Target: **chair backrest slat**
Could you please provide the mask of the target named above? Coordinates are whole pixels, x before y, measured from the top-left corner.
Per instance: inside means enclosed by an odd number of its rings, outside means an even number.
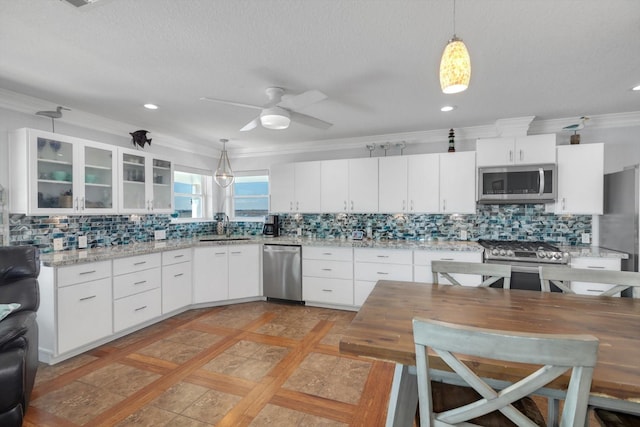
[[[543,291],[550,292],[552,283],[563,291],[561,292],[570,293],[575,293],[569,283],[573,281],[580,282],[611,284],[611,288],[602,292],[599,296],[613,296],[629,288],[633,288],[634,297],[638,297],[640,293],[640,273],[636,272],[609,270],[598,270],[573,268],[566,266],[539,266],[539,275],[541,283],[541,288]]]
[[[562,425],[577,427],[585,425],[588,398],[593,371],[597,359],[598,339],[589,335],[567,335],[522,333],[465,326],[428,319],[413,318],[413,326],[417,368],[421,423],[425,426],[466,423],[475,418],[498,410],[518,426],[536,425],[511,404],[516,401],[537,391],[568,371],[572,370],[571,377],[562,414]],[[434,413],[431,392],[431,377],[427,352],[431,348],[456,374],[481,396],[477,401],[439,413]],[[465,356],[536,365],[540,368],[502,391],[496,391],[473,371],[474,365],[463,362]]]
[[[486,276],[485,280],[478,286],[487,287],[499,280],[504,279],[503,284],[503,288],[510,289],[511,265],[478,263],[454,261],[446,261],[434,260],[431,264],[431,268],[433,275],[433,283],[438,284],[439,280],[439,274],[446,278],[450,283],[457,286],[461,286],[460,282],[451,274],[465,274]]]

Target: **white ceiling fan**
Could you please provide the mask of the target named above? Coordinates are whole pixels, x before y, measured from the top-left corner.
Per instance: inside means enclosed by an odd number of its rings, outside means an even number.
[[[310,90],[294,96],[288,96],[283,99],[282,98],[285,93],[284,89],[277,87],[269,87],[265,91],[269,100],[264,106],[259,106],[231,101],[206,97],[199,98],[202,100],[231,105],[261,110],[259,116],[255,118],[239,130],[242,131],[249,131],[255,128],[259,124],[268,129],[272,129],[279,130],[288,128],[291,121],[294,121],[309,126],[321,129],[326,129],[331,128],[332,124],[314,117],[300,113],[296,111],[310,105],[321,101],[327,98],[325,94],[317,90]]]

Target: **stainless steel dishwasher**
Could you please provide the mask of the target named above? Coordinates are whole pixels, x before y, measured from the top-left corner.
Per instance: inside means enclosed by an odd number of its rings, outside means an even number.
[[[263,288],[264,294],[268,299],[287,300],[303,303],[302,298],[302,268],[301,245],[294,245],[263,244]]]

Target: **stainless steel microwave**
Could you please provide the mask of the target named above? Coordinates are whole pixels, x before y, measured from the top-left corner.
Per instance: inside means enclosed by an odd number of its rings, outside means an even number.
[[[478,168],[478,202],[487,204],[508,203],[542,203],[555,201],[557,192],[557,168],[555,164],[543,164],[541,165],[521,165]]]

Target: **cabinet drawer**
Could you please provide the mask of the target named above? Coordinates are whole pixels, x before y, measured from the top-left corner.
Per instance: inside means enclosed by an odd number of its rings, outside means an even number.
[[[112,334],[112,302],[111,279],[105,278],[89,282],[61,288],[57,290],[58,338],[58,353],[63,353],[82,346]]]
[[[353,283],[351,280],[337,279],[328,279],[313,277],[305,277],[303,280],[303,300],[308,301],[321,302],[330,304],[353,305]]]
[[[353,261],[353,248],[329,247],[303,247],[302,252],[303,259],[329,260],[338,261]]]
[[[136,325],[161,315],[161,288],[151,290],[114,301],[114,333]]]
[[[354,255],[356,262],[388,263],[389,264],[406,264],[411,265],[413,261],[413,255],[411,250],[397,250],[375,249],[360,249],[354,249]]]
[[[160,287],[161,283],[161,272],[160,268],[151,269],[117,276],[113,277],[114,291],[114,299],[118,299],[149,290]]]
[[[414,265],[423,265],[430,266],[433,260],[459,261],[462,262],[482,262],[482,251],[473,252],[451,251],[422,251],[416,250],[414,253]]]
[[[191,248],[182,249],[162,252],[162,265],[169,265],[184,262],[191,261],[191,255],[192,251]]]
[[[617,270],[621,270],[621,259],[617,258],[609,258],[587,257],[576,257],[571,259],[570,264],[572,268],[591,269]]]
[[[108,277],[111,275],[111,261],[102,261],[100,262],[84,263],[71,266],[61,267],[57,269],[57,273],[58,287],[62,287],[74,284],[81,283]]]
[[[599,295],[615,286],[614,285],[599,283],[575,282],[571,282],[570,286],[573,291],[577,294],[586,295]],[[614,295],[616,296],[620,296],[620,292]]]
[[[355,279],[358,280],[368,281],[389,280],[412,281],[413,279],[412,265],[382,264],[365,263],[355,262]]]
[[[114,275],[118,275],[130,273],[161,266],[161,253],[154,253],[152,254],[141,255],[132,257],[115,259],[113,262],[113,267]]]
[[[311,260],[303,259],[303,276],[310,276],[324,278],[353,279],[353,263],[351,262],[320,260]]]

